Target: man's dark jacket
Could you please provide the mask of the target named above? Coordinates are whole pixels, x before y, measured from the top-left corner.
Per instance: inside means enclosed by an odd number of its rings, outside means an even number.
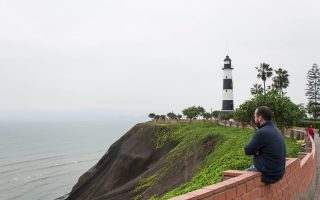
[[[286,153],[286,149],[284,141],[282,136],[279,130],[275,127],[271,121],[267,121],[266,123],[258,127],[258,129],[255,133],[251,141],[246,145],[244,149],[246,155],[254,155],[253,161],[255,168],[262,172],[262,181],[268,184],[272,184],[280,180],[283,176],[285,172]]]

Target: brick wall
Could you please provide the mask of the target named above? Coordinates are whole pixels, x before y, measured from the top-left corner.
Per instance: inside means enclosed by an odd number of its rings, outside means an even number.
[[[285,200],[306,199],[304,200],[314,199],[314,193],[316,181],[316,168],[315,145],[312,139],[306,137],[307,152],[299,154],[299,158],[287,158],[286,165],[286,171],[284,177],[277,183],[269,185],[264,184],[261,180],[261,172],[250,172],[234,170],[228,170],[223,172],[222,182],[205,187],[201,189],[190,192],[183,195],[172,198],[172,200],[272,200]]]

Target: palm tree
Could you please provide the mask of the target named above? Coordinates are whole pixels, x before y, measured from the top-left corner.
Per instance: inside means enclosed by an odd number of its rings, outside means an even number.
[[[284,93],[283,90],[284,89],[286,89],[288,87],[289,83],[289,78],[288,80],[289,75],[287,70],[283,70],[282,68],[277,69],[279,70],[275,70],[275,73],[276,75],[273,79],[273,87],[281,92],[282,97]]]
[[[254,96],[258,96],[262,94],[263,93],[263,89],[261,84],[256,84],[258,83],[254,84],[250,91],[252,92],[250,93]]]
[[[272,71],[274,70],[270,67],[269,67],[270,65],[266,63],[261,63],[259,69],[257,66],[256,68],[258,72],[257,77],[262,79],[262,80],[264,84],[264,90],[263,90],[265,94],[266,89],[265,91],[265,81],[272,76]]]

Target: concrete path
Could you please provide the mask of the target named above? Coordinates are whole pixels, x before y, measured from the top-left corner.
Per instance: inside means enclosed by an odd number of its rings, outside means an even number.
[[[318,134],[315,134],[315,142],[316,148],[317,164],[317,181],[315,193],[315,200],[320,200],[320,157],[319,159],[320,151],[320,139]]]

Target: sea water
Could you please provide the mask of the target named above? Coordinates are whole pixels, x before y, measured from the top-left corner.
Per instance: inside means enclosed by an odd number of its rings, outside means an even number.
[[[113,121],[98,121],[32,122],[0,122],[0,200],[52,200],[64,195],[71,191],[72,187],[77,181],[80,176],[94,165],[107,151],[110,145],[118,139],[130,129],[137,122],[132,120],[117,120]]]

